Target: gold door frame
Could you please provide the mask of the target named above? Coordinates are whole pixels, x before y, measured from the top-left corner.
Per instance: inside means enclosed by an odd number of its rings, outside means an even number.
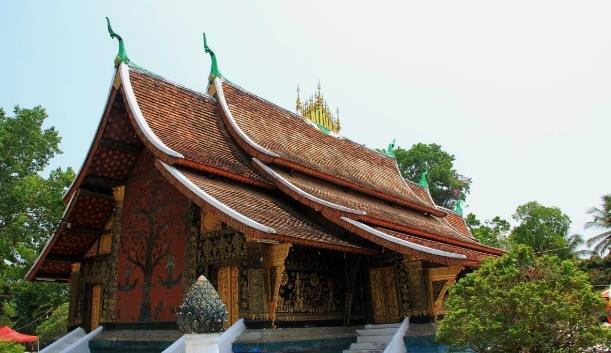
[[[238,296],[239,276],[238,265],[229,265],[229,266],[218,267],[218,273],[217,277],[218,285],[218,290],[221,300],[225,303],[227,311],[227,320],[225,326],[226,329],[239,319],[239,305],[238,307],[239,300]]]
[[[90,325],[90,330],[95,330],[100,324],[101,313],[102,293],[102,286],[98,284],[92,286],[91,292]]]

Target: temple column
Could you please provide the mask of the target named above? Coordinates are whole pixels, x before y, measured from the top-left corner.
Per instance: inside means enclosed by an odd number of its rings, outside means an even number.
[[[459,273],[464,270],[464,266],[446,266],[442,267],[428,268],[427,283],[427,293],[429,305],[429,312],[436,322],[438,316],[443,313],[444,298],[449,288],[456,283],[456,278]]]
[[[68,322],[68,326],[75,326],[80,325],[81,322],[79,312],[80,311],[78,303],[79,299],[81,295],[80,290],[80,263],[72,263],[71,266],[71,273],[69,281],[69,286],[70,290]]]
[[[350,325],[353,298],[361,261],[362,256],[356,255],[351,257],[351,261],[349,261],[350,268],[346,271],[347,275],[347,289],[345,298],[344,319],[344,325]]]
[[[423,267],[423,260],[414,260],[405,256],[404,257],[401,264],[407,276],[409,292],[401,295],[406,295],[407,297],[402,309],[402,315],[409,313],[410,316],[423,316],[428,314],[427,295],[425,283],[425,278],[426,274]],[[410,308],[406,308],[407,304]]]
[[[116,317],[116,304],[118,288],[119,254],[120,243],[122,210],[125,190],[125,186],[121,185],[113,188],[114,208],[112,218],[112,226],[111,271],[112,275],[111,280],[109,293],[110,293],[105,310],[106,314],[104,318],[105,321],[114,321]]]
[[[267,307],[271,317],[272,327],[275,327],[276,313],[279,297],[279,292],[283,276],[285,272],[285,261],[289,253],[291,245],[290,243],[283,243],[281,244],[277,244],[267,245],[264,250],[263,263],[265,277],[267,297],[268,306]]]
[[[191,202],[186,216],[187,236],[184,265],[184,277],[183,295],[185,295],[197,278],[203,271],[202,267],[203,257],[201,246],[201,236],[202,232],[200,228],[201,224],[202,212],[196,204]]]

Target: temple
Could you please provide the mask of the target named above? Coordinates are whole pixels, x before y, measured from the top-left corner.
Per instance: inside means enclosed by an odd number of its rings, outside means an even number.
[[[483,258],[502,255],[502,251],[479,243],[470,233],[460,213],[435,205],[425,184],[403,180],[392,156],[368,148],[339,135],[339,118],[331,114],[319,91],[305,104],[299,102],[297,115],[252,93],[220,74],[216,56],[206,43],[205,49],[212,57],[212,69],[204,92],[190,90],[137,66],[129,60],[121,37],[110,31],[121,42],[105,108],[85,161],[65,196],[66,209],[60,224],[26,277],[32,281],[68,281],[70,289],[69,326],[93,330],[102,324],[106,329],[123,327],[176,328],[176,311],[187,289],[201,273],[214,284],[228,310],[229,325],[242,317],[248,327],[374,324],[399,322],[406,316],[431,321],[443,314],[443,302],[448,289],[462,273],[477,266]]]

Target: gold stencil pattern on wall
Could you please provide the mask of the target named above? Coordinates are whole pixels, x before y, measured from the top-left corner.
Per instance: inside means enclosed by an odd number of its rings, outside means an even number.
[[[370,269],[370,281],[372,297],[373,314],[375,323],[387,323],[398,322],[400,318],[398,303],[396,292],[394,268],[391,266],[383,267]]]
[[[238,288],[239,282],[239,276],[238,266],[234,265],[232,266],[226,266],[218,268],[218,290],[221,300],[225,303],[228,313],[225,328],[227,328],[238,320],[239,308]]]

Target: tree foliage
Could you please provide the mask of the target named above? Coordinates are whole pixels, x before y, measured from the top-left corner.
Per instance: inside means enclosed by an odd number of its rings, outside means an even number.
[[[59,147],[60,137],[53,127],[42,128],[47,115],[43,108],[22,109],[16,106],[13,116],[9,116],[0,107],[0,321],[21,329],[25,332],[32,333],[45,315],[65,301],[66,291],[65,285],[46,283],[31,283],[23,280],[25,274],[52,233],[64,210],[62,194],[75,175],[72,170],[55,169],[49,172],[47,178],[41,174],[51,158],[60,152]]]
[[[0,342],[0,352],[5,353],[21,353],[25,352],[25,347],[22,345],[17,343],[7,342]]]
[[[534,200],[518,207],[512,218],[519,223],[513,229],[509,238],[510,242],[517,245],[521,244],[530,246],[538,255],[546,254],[559,256],[561,258],[566,259],[573,256],[568,240],[568,233],[571,222],[569,217],[556,207],[545,207]]]
[[[597,256],[593,256],[588,259],[583,259],[578,261],[578,265],[581,270],[587,273],[590,279],[591,284],[597,288],[600,289],[607,287],[611,284],[611,256],[607,256],[603,258]]]
[[[394,151],[395,155],[400,171],[404,178],[415,182],[419,181],[421,176],[424,171],[428,170],[428,182],[431,195],[436,204],[445,207],[452,208],[456,200],[460,199],[464,199],[469,192],[471,183],[471,179],[458,173],[453,164],[455,157],[442,149],[441,145],[435,144],[427,144],[419,143],[413,145],[410,149],[406,150],[399,147]]]
[[[36,333],[39,337],[40,343],[44,345],[48,344],[56,340],[65,334],[67,329],[67,323],[69,308],[69,304],[66,302],[54,309],[48,319],[42,322],[36,329]]]
[[[593,291],[584,273],[578,270],[574,262],[567,260],[563,261],[555,256],[536,256],[530,248],[522,245],[500,258],[484,260],[480,268],[461,279],[450,291],[446,306],[446,315],[439,325],[437,334],[438,340],[458,350],[470,349],[475,352],[522,353],[552,352],[556,353],[597,352],[591,348],[598,344],[602,347],[611,343],[610,331],[602,327],[598,320],[605,304],[597,293]]]
[[[586,228],[597,228],[603,230],[600,234],[594,236],[587,241],[588,247],[593,247],[593,251],[601,256],[605,256],[611,248],[611,194],[602,197],[602,207],[598,208],[594,207],[588,212],[593,216],[593,220],[587,223],[586,224]]]
[[[473,213],[469,213],[465,220],[474,237],[484,244],[499,248],[506,248],[507,246],[506,242],[511,228],[511,226],[509,222],[497,216],[490,220],[487,220],[482,223]]]

